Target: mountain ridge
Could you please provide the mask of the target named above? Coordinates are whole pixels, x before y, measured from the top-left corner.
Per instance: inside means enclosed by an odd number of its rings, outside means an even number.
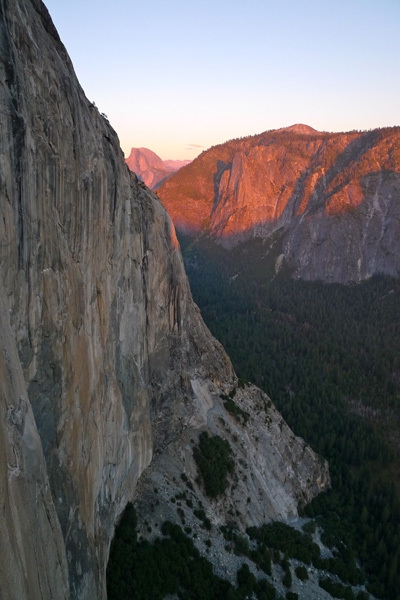
[[[158,194],[179,231],[196,235],[209,235],[228,248],[254,236],[267,239],[277,231],[282,234],[281,255],[294,271],[296,277],[346,283],[371,277],[375,272],[398,276],[400,269],[400,233],[399,226],[400,210],[398,200],[400,193],[400,127],[394,127],[362,132],[332,133],[318,132],[303,124],[230,141],[205,151],[183,171],[177,173],[158,189]]]
[[[306,135],[314,135],[320,133],[319,131],[306,124],[296,123],[298,124],[296,124],[279,129],[276,131],[283,131]]]

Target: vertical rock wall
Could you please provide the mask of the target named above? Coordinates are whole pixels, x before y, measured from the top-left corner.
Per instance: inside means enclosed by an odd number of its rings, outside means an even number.
[[[174,229],[160,201],[128,171],[115,132],[84,95],[65,50],[41,0],[0,0],[0,286],[1,296],[0,413],[1,555],[11,555],[14,561],[0,565],[0,597],[6,599],[58,598],[105,599],[105,571],[115,520],[134,494],[138,479],[153,458],[190,426],[205,426],[209,408],[190,382],[213,386],[217,397],[220,386],[230,388],[236,378],[224,350],[209,334],[191,298]],[[296,504],[295,485],[289,490],[291,511]],[[298,495],[304,497],[303,478],[299,476]],[[313,454],[307,464],[318,464]],[[327,482],[326,466],[321,481]]]
[[[0,489],[1,514],[0,519],[0,596],[3,600],[11,599],[40,598],[68,599],[69,595],[66,555],[60,527],[52,499],[41,442],[35,423],[9,320],[9,311],[2,286],[0,286]]]
[[[158,396],[167,397],[169,388],[183,390],[174,395],[185,394],[175,362],[182,368],[203,351],[211,355],[216,344],[209,336],[191,300],[173,227],[159,201],[128,172],[115,132],[83,94],[65,50],[42,2],[0,0],[1,27],[0,150],[0,282],[4,296],[4,317],[12,330],[20,361],[14,368],[23,370],[28,392],[22,395],[34,429],[36,424],[44,450],[54,502],[65,542],[72,596],[83,598],[103,597],[105,567],[115,519],[133,493],[138,478],[151,459],[154,449],[165,444],[166,432],[154,433],[150,417],[159,410]],[[204,373],[233,375],[223,351],[204,367]],[[174,435],[174,410],[170,407],[169,437]],[[5,380],[4,399],[17,395]],[[38,433],[34,452],[42,460]],[[44,470],[42,487],[48,489]],[[35,537],[36,523],[28,535]],[[24,512],[22,499],[17,512]],[[14,397],[12,406],[20,406]]]

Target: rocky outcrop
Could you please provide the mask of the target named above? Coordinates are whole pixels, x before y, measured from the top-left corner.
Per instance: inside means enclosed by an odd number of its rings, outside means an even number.
[[[132,148],[129,157],[125,160],[128,166],[138,177],[142,181],[151,189],[155,189],[165,180],[185,165],[190,163],[189,159],[184,161],[172,160],[168,160],[164,161],[154,152],[146,148]]]
[[[135,497],[138,480],[155,457],[160,458],[173,447],[180,448],[190,430],[194,439],[201,429],[206,429],[220,395],[235,385],[236,378],[229,360],[219,343],[210,336],[192,300],[174,228],[161,203],[127,168],[115,132],[84,95],[42,0],[0,0],[0,291],[0,451],[0,483],[1,487],[0,540],[3,560],[0,569],[0,598],[105,599],[105,572],[114,525],[126,502]],[[294,438],[286,426],[270,435],[270,447],[278,450],[283,462],[276,462],[275,485],[282,497],[269,516],[290,517],[304,501],[330,484],[327,466],[297,440],[289,475],[278,471],[292,453]],[[268,477],[267,460],[260,458],[258,478]],[[248,453],[256,454],[256,441],[247,433]],[[249,404],[257,392],[248,393]]]
[[[147,521],[153,520],[153,535],[159,532],[163,519],[176,520],[176,506],[169,500],[175,495],[187,490],[186,481],[191,481],[194,500],[204,507],[210,520],[216,527],[216,531],[229,521],[234,521],[237,528],[244,530],[248,527],[273,520],[289,520],[298,518],[298,508],[303,506],[328,485],[323,460],[315,462],[315,455],[302,439],[295,437],[266,394],[254,386],[224,388],[225,394],[221,394],[221,387],[196,379],[190,382],[200,412],[195,413],[188,429],[181,434],[177,440],[171,442],[164,452],[154,457],[151,467],[143,475],[139,484],[139,506]],[[213,435],[217,435],[228,441],[231,448],[235,467],[229,479],[230,486],[226,493],[211,500],[205,494],[193,456],[193,449],[197,445],[198,431],[205,429]],[[240,416],[230,413],[221,399],[234,391],[234,405]],[[158,510],[151,509],[149,495],[156,487]],[[186,510],[186,520],[193,520],[189,506]],[[193,427],[195,418],[198,423]]]
[[[345,283],[365,279],[376,273],[384,273],[397,276],[400,270],[400,128],[338,134],[320,133],[304,125],[295,126],[229,142],[205,152],[183,171],[178,173],[160,187],[158,193],[178,229],[196,235],[206,232],[228,248],[252,237],[267,238],[278,231],[282,241],[281,252],[297,277]]]

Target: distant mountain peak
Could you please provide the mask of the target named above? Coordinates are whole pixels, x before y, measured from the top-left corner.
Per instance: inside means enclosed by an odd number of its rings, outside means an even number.
[[[320,132],[310,126],[303,124],[295,124],[288,127],[282,128],[278,130],[281,131],[288,131],[304,135],[312,135]]]
[[[170,160],[165,160],[163,161],[165,168],[166,168],[174,172],[175,172],[184,166],[185,166],[191,162],[191,160],[190,159],[182,160],[174,160],[168,159]]]
[[[139,179],[143,181],[150,189],[154,189],[162,183],[169,177],[181,168],[191,162],[190,160],[178,161],[180,160],[168,160],[164,161],[154,152],[147,148],[142,147],[140,148],[132,148],[129,156],[126,160],[127,165],[131,171],[135,172]]]

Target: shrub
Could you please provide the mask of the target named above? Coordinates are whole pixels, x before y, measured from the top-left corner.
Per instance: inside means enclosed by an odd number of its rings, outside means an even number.
[[[272,571],[271,566],[271,555],[268,549],[264,545],[260,545],[256,550],[251,550],[250,557],[257,566],[261,570],[268,575],[271,575]]]
[[[276,600],[276,591],[273,585],[266,579],[262,579],[257,582],[256,587],[254,591],[258,600]]]
[[[241,409],[234,401],[232,397],[228,397],[224,401],[224,405],[225,409],[233,415],[238,422],[245,426],[250,416],[248,412]]]
[[[243,595],[247,596],[251,596],[253,591],[256,586],[257,582],[256,578],[252,572],[251,572],[247,563],[244,563],[240,568],[237,573],[237,579],[239,590]]]
[[[292,583],[292,577],[290,569],[290,566],[289,568],[285,570],[285,574],[282,580],[283,585],[286,587],[291,587]]]
[[[237,555],[244,555],[248,556],[249,554],[249,547],[248,540],[244,537],[238,534],[236,536],[235,534],[234,545],[234,553]]]
[[[212,526],[210,521],[207,517],[204,510],[202,509],[197,509],[193,511],[193,514],[203,523],[202,527],[205,529],[210,530]]]
[[[320,559],[320,550],[317,544],[312,541],[309,536],[283,523],[276,522],[265,525],[260,528],[252,527],[247,530],[248,535],[255,540],[266,545],[267,547],[282,551],[290,558],[295,558],[307,564],[318,562]]]
[[[297,566],[295,570],[296,576],[297,576],[299,580],[304,581],[308,579],[308,572],[305,566]]]
[[[199,438],[199,446],[194,448],[194,458],[201,474],[204,484],[206,493],[209,497],[213,498],[224,492],[228,484],[226,476],[234,470],[234,464],[231,456],[232,452],[229,443],[225,440],[218,436],[209,437],[208,432],[203,432]]]
[[[346,600],[356,600],[353,590],[349,587],[342,584],[338,582],[335,582],[329,579],[319,579],[319,586],[326,590],[329,594],[335,598],[338,598]]]

